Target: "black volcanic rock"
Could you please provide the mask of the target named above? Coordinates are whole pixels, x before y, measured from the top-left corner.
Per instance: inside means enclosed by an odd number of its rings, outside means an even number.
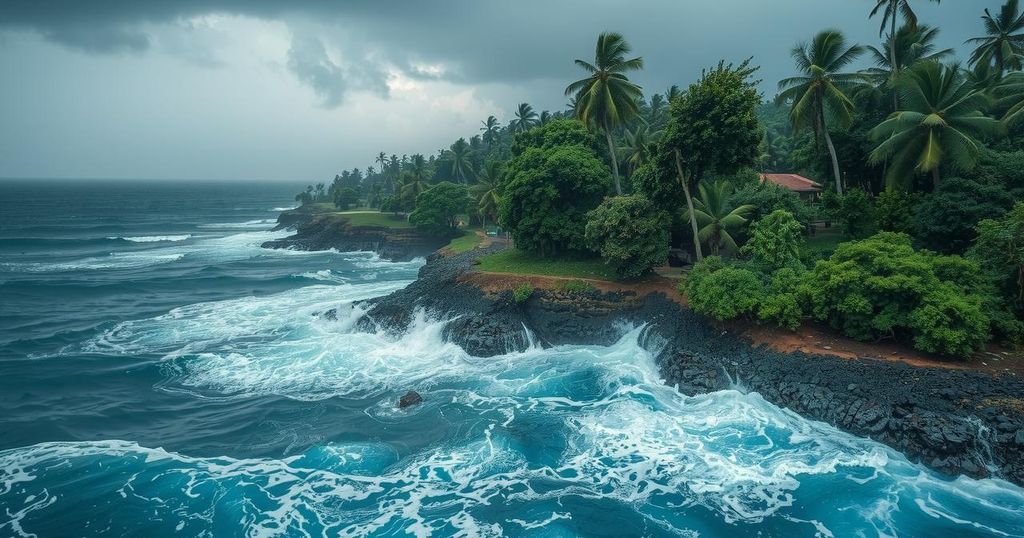
[[[313,251],[334,249],[344,252],[364,251],[376,253],[382,258],[394,261],[408,261],[418,257],[424,257],[436,251],[447,244],[451,238],[426,235],[413,228],[404,228],[380,226],[352,226],[343,215],[307,213],[297,210],[283,212],[278,218],[278,225],[275,229],[294,228],[296,233],[288,238],[264,242],[261,246],[267,248]]]
[[[1024,486],[1024,414],[1016,407],[998,402],[1019,402],[1024,395],[1024,382],[1016,378],[963,370],[915,367],[901,362],[781,353],[764,347],[753,347],[748,341],[712,325],[706,319],[658,293],[638,298],[629,294],[592,292],[568,298],[561,292],[542,291],[525,305],[517,305],[502,294],[488,294],[458,278],[472,267],[475,259],[501,247],[494,246],[449,257],[431,256],[413,284],[390,295],[366,301],[367,313],[358,323],[366,330],[404,331],[420,308],[436,319],[450,319],[443,336],[475,356],[485,357],[526,349],[532,339],[541,345],[580,344],[609,345],[622,336],[624,326],[647,324],[641,344],[656,353],[655,359],[666,383],[689,395],[733,388],[758,392],[769,402],[858,435],[880,441],[941,472],[976,477],[997,476]]]
[[[408,392],[399,399],[398,406],[400,408],[406,408],[415,405],[420,404],[423,400],[422,396],[417,392],[411,390]]]

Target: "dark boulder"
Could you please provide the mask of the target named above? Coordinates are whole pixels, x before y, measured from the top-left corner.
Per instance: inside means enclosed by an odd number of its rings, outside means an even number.
[[[417,392],[411,390],[408,392],[399,399],[398,406],[400,408],[406,408],[415,405],[419,404],[423,401],[422,396]]]

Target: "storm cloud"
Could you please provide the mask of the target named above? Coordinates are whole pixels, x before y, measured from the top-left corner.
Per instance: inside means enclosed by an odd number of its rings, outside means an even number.
[[[606,29],[624,33],[648,67],[634,78],[651,94],[674,84],[685,85],[718,60],[737,62],[753,55],[766,97],[774,94],[776,81],[792,72],[789,48],[824,28],[839,27],[853,40],[867,44],[878,42],[878,22],[867,19],[872,0],[658,0],[634,2],[596,0],[489,2],[458,0],[441,2],[399,1],[242,0],[180,1],[112,0],[6,0],[0,3],[0,67],[10,82],[0,86],[0,112],[11,119],[0,131],[0,175],[84,175],[244,177],[256,170],[277,177],[329,176],[336,168],[369,165],[375,152],[432,152],[455,136],[475,134],[479,119],[470,114],[494,114],[506,122],[517,102],[527,101],[539,109],[562,109],[562,88],[580,74],[571,60],[592,56],[595,36]],[[917,2],[922,22],[941,27],[940,43],[967,57],[962,41],[981,32],[980,11],[1000,5],[999,0]],[[306,141],[295,157],[267,163],[250,161],[276,147],[289,148],[281,139]],[[129,164],[116,160],[112,148],[134,145],[152,141],[153,149],[137,148],[150,158]],[[69,123],[55,114],[86,118],[96,124],[77,128],[82,137],[71,136]],[[169,142],[181,152],[168,169],[159,167]],[[156,109],[171,101],[179,113],[168,120]],[[28,144],[49,144],[48,153]],[[230,155],[236,169],[220,161]],[[164,121],[164,131],[149,122]],[[49,153],[61,159],[37,157]]]

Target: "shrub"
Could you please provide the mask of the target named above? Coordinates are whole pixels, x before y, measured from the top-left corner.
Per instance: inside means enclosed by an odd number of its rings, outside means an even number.
[[[890,231],[910,234],[913,230],[913,225],[916,207],[920,200],[917,195],[895,190],[889,190],[883,192],[876,197],[875,202],[878,220],[878,225],[882,231]]]
[[[511,231],[518,249],[542,255],[560,254],[570,251],[580,251],[586,248],[583,223],[587,212],[596,207],[611,186],[611,171],[591,150],[579,145],[546,148],[530,147],[509,162],[504,177],[504,193],[499,204],[499,221],[503,227]]]
[[[985,343],[989,335],[990,320],[982,307],[987,298],[966,276],[979,270],[971,262],[914,250],[907,235],[884,232],[864,240],[840,244],[828,260],[819,261],[800,288],[802,299],[808,301],[815,318],[825,320],[848,336],[863,340],[910,337],[917,349],[964,357]]]
[[[667,213],[658,210],[641,194],[608,198],[599,206],[588,213],[585,235],[588,246],[600,254],[606,262],[615,266],[618,276],[629,278],[642,276],[666,261],[670,244],[669,219]]]
[[[875,207],[868,193],[860,189],[855,188],[848,191],[840,197],[840,203],[836,215],[836,219],[841,225],[846,236],[850,238],[861,239],[872,235],[878,231],[878,225]]]
[[[803,225],[810,225],[815,219],[815,211],[809,206],[795,193],[771,183],[756,183],[739,187],[732,195],[729,202],[731,207],[737,207],[745,205],[755,206],[755,210],[750,214],[750,220],[755,221],[761,219],[773,211],[782,210],[789,212],[795,219]]]
[[[456,229],[458,224],[458,216],[466,211],[469,201],[467,189],[464,185],[456,184],[449,182],[442,182],[426,190],[418,195],[416,199],[416,207],[409,217],[409,222],[425,233],[433,235],[447,235]]]
[[[982,219],[998,219],[1013,205],[1013,198],[1000,186],[983,184],[975,181],[957,178],[951,178],[944,181],[934,193],[925,197],[918,206],[914,220],[914,235],[922,247],[948,254],[963,253],[977,237],[976,226]]]
[[[514,303],[519,304],[525,303],[533,294],[535,290],[530,284],[525,282],[515,287],[512,293]]]
[[[768,291],[762,299],[758,309],[758,318],[764,322],[773,322],[778,326],[794,330],[799,327],[800,323],[804,316],[804,310],[800,304],[799,291],[804,274],[803,269],[790,266],[781,268],[772,274]]]
[[[762,271],[769,273],[785,267],[801,266],[800,257],[800,246],[803,241],[801,233],[803,228],[790,212],[782,210],[776,210],[752,224],[750,236],[747,243],[741,248],[741,253],[750,256],[753,264]]]
[[[697,264],[686,281],[686,291],[690,307],[696,312],[721,321],[755,314],[765,292],[764,286],[757,274],[750,270],[724,265],[720,258],[712,256]]]
[[[969,258],[977,263],[982,269],[985,278],[998,293],[1001,304],[990,306],[988,311],[993,313],[993,323],[998,331],[1011,340],[1018,341],[1024,338],[1024,324],[1021,320],[1024,316],[1024,202],[1018,202],[1010,212],[1001,220],[987,219],[980,222],[977,228],[978,239],[968,252]]]
[[[358,204],[358,193],[356,190],[349,187],[344,187],[337,192],[334,203],[337,208],[342,210],[346,210],[354,205]]]

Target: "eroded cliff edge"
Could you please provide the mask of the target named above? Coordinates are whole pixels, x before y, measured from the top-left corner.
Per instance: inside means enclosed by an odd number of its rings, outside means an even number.
[[[353,224],[352,219],[341,213],[320,212],[298,209],[280,213],[275,230],[286,229],[294,230],[295,234],[285,238],[264,242],[262,248],[280,248],[311,251],[335,249],[342,252],[362,251],[375,252],[382,258],[393,261],[408,261],[418,257],[425,257],[447,244],[451,238],[425,235],[414,228]]]
[[[732,388],[757,392],[772,403],[852,433],[880,441],[937,470],[950,475],[964,474],[973,477],[998,477],[1024,486],[1024,383],[1016,376],[938,367],[920,367],[897,361],[850,359],[773,351],[719,328],[662,293],[536,291],[528,301],[516,305],[510,291],[484,291],[472,271],[474,259],[500,246],[448,257],[432,255],[412,285],[391,295],[366,301],[363,306],[369,310],[359,323],[368,330],[404,331],[420,309],[439,319],[454,319],[446,327],[446,336],[475,356],[489,356],[527,347],[526,329],[544,345],[575,344],[609,345],[618,340],[628,326],[646,325],[645,346],[657,351],[656,360],[665,382],[690,395]]]

